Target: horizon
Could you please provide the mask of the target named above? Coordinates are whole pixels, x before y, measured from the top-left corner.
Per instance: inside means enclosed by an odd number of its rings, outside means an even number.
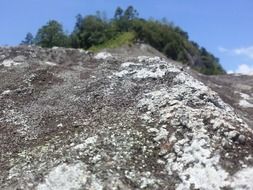
[[[0,45],[16,46],[24,39],[26,34],[30,31],[34,36],[38,29],[50,20],[58,20],[63,26],[65,31],[70,35],[76,21],[75,17],[78,13],[84,15],[94,14],[98,11],[105,12],[108,18],[112,17],[117,6],[125,8],[131,4],[139,12],[139,16],[146,19],[153,18],[159,20],[165,18],[169,21],[180,27],[189,34],[189,38],[205,48],[210,52],[220,59],[220,63],[228,73],[237,72],[235,73],[253,74],[253,38],[252,40],[253,26],[250,24],[253,19],[253,14],[251,10],[253,4],[250,0],[238,1],[232,1],[228,3],[216,0],[207,2],[203,2],[199,0],[182,1],[180,2],[173,0],[168,1],[164,0],[153,1],[149,0],[145,1],[141,0],[136,1],[130,0],[121,1],[113,0],[109,2],[105,0],[76,0],[75,2],[55,0],[54,1],[46,0],[28,0],[21,2],[17,0],[2,0],[0,3],[2,10],[0,13],[0,23],[2,27],[0,31]]]

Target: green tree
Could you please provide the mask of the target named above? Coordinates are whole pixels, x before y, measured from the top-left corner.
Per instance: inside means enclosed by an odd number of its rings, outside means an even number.
[[[119,32],[128,32],[133,30],[133,22],[138,19],[138,15],[139,15],[137,11],[133,6],[129,6],[125,11],[120,7],[117,8],[115,12],[113,22],[113,26],[114,26],[116,31]]]
[[[78,14],[76,17],[76,22],[74,30],[76,31],[79,30],[79,31],[82,30],[82,22],[83,18],[81,14]]]
[[[177,60],[180,52],[180,50],[177,43],[174,41],[167,43],[163,50],[164,54],[170,58],[175,59],[173,60]]]
[[[136,9],[135,10],[133,6],[128,6],[124,13],[124,18],[127,20],[132,20],[138,17],[139,14],[138,13]]]
[[[174,28],[175,32],[176,32],[182,36],[183,37],[187,39],[189,38],[188,33],[182,30],[180,27],[177,26]]]
[[[51,21],[41,28],[39,30],[35,39],[36,44],[44,47],[61,46],[68,46],[69,43],[72,48],[82,48],[86,49],[99,47],[114,46],[118,44],[122,44],[136,41],[145,43],[150,45],[170,58],[190,65],[197,70],[206,74],[221,74],[225,72],[219,63],[219,60],[204,48],[202,48],[195,42],[189,40],[188,33],[179,27],[165,19],[159,21],[152,19],[148,20],[140,18],[139,19],[137,10],[132,6],[128,6],[124,11],[121,7],[117,7],[113,19],[107,21],[105,14],[98,11],[93,15],[83,16],[79,14],[76,18],[76,23],[73,31],[69,37],[64,33],[61,25],[56,21]],[[131,34],[131,38],[128,38],[128,34]],[[26,43],[30,43],[27,39]],[[123,39],[120,43],[119,39]]]
[[[44,47],[51,47],[55,46],[64,47],[68,47],[69,43],[68,37],[63,30],[63,28],[61,24],[54,20],[51,20],[45,25],[41,27],[38,31],[36,35],[35,40],[36,45],[38,45]]]
[[[81,35],[81,31],[83,31],[83,26],[82,21],[83,23],[83,18],[81,14],[78,14],[76,17],[76,21],[75,25],[74,30],[70,36],[70,39],[71,47],[76,48],[81,48],[82,46],[81,37],[80,33]]]
[[[77,22],[74,30],[72,34],[71,35],[71,42],[72,46],[80,48],[89,48],[93,45],[95,45],[103,43],[107,38],[107,33],[108,25],[104,19],[100,17],[97,13],[97,15],[89,15],[83,18],[82,19],[79,15],[77,18]]]
[[[27,33],[25,39],[19,44],[22,45],[32,45],[34,42],[34,38],[32,34],[33,33],[28,32],[30,33]]]
[[[116,11],[115,9],[114,19],[116,20],[120,20],[122,18],[124,10],[120,7],[117,7]]]

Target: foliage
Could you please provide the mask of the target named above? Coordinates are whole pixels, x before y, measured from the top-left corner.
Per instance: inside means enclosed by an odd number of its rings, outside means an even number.
[[[126,32],[122,33],[111,39],[102,44],[100,44],[96,46],[93,46],[89,49],[93,51],[97,51],[107,48],[117,48],[122,46],[123,45],[130,45],[134,42],[135,38],[135,34],[132,32]]]
[[[138,17],[138,12],[132,5],[123,10],[120,6],[116,8],[114,16],[111,20],[107,20],[105,15],[103,15],[100,11],[93,15],[88,15],[84,17],[79,14],[76,18],[76,23],[73,31],[68,37],[63,31],[62,25],[61,25],[56,21],[50,21],[44,26],[38,30],[35,40],[35,44],[44,47],[61,46],[65,47],[69,46],[75,48],[82,48],[97,51],[104,48],[115,48],[125,44],[130,44],[137,40],[150,45],[162,52],[168,57],[189,65],[195,69],[205,74],[221,74],[226,73],[219,63],[219,60],[204,48],[200,47],[197,43],[189,40],[188,33],[182,30],[179,26],[175,26],[173,23],[169,22],[165,19],[161,21],[153,20],[146,20]]]
[[[63,28],[61,24],[54,20],[51,20],[45,25],[41,27],[38,31],[36,35],[35,40],[36,45],[38,45],[44,47],[50,47],[48,48],[55,46],[64,47],[68,47],[69,42],[68,41],[68,36],[64,33]]]
[[[117,8],[114,15],[114,19],[116,20],[120,20],[123,16],[124,11],[121,7],[117,7]]]
[[[224,70],[219,63],[219,59],[214,56],[208,52],[207,51],[205,48],[201,48],[200,50],[201,54],[201,64],[204,64],[198,70],[202,73],[209,75],[214,74],[222,74],[226,72]]]
[[[96,15],[89,15],[85,17],[80,16],[79,14],[76,18],[76,22],[74,30],[70,36],[71,44],[72,47],[77,48],[82,48],[87,49],[95,45],[101,44],[115,35],[113,33],[111,30],[110,24],[106,22],[105,16],[104,16],[99,12],[98,11]]]
[[[29,34],[28,32],[25,38],[20,44],[21,45],[32,45],[34,42],[34,38],[32,34],[32,33],[29,32]]]

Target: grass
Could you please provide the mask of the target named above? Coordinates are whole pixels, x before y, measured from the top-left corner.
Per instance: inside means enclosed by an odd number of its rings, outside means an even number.
[[[132,32],[124,32],[113,38],[101,44],[94,46],[92,46],[89,50],[96,52],[106,48],[110,48],[111,49],[120,47],[124,45],[128,45],[132,44],[135,38],[135,34]]]

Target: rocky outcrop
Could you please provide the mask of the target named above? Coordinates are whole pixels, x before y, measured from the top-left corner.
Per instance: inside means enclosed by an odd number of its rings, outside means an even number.
[[[93,56],[87,52],[79,50],[57,48],[49,49],[43,49],[35,47],[19,47],[15,48],[1,48],[0,53],[0,75],[1,79],[0,90],[0,149],[1,153],[0,166],[0,189],[7,189],[127,189],[253,189],[253,171],[253,137],[252,130],[234,109],[220,98],[217,93],[192,76],[181,69],[173,62],[164,58],[151,56],[139,56],[128,54],[101,52]]]
[[[244,119],[251,128],[253,128],[253,122],[252,118],[253,114],[253,76],[251,75],[231,74],[227,75],[213,76],[207,76],[199,74],[196,75],[196,77],[212,89],[217,92],[224,101],[233,107],[238,114]]]

